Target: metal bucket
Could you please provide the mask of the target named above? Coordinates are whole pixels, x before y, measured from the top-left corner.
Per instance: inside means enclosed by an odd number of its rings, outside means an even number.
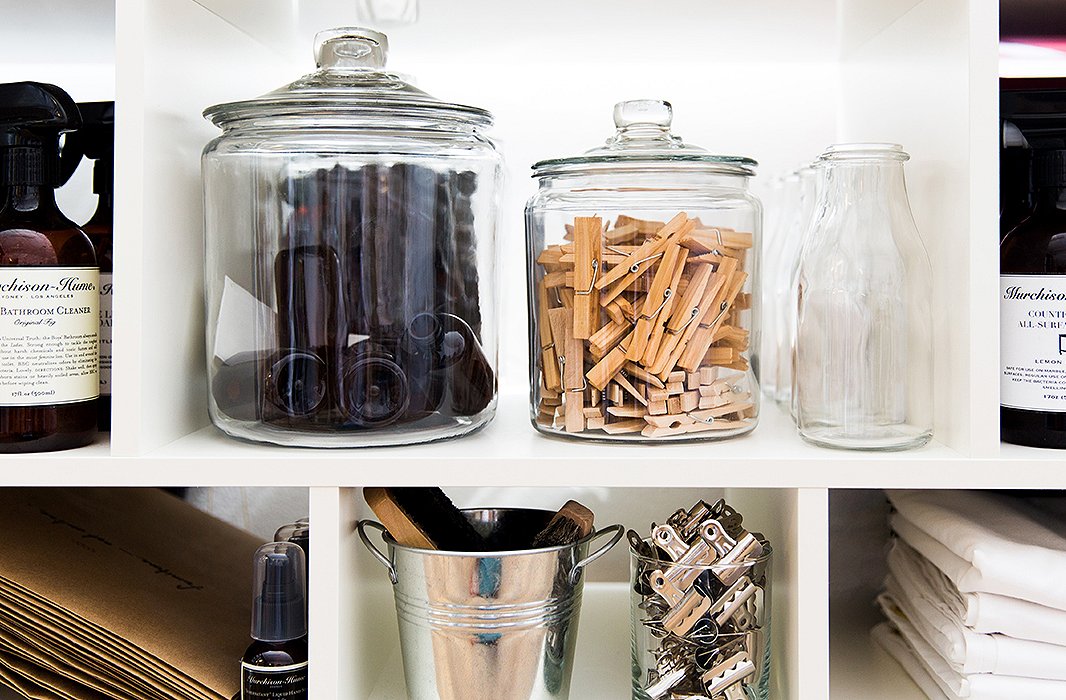
[[[364,520],[356,525],[361,539],[375,557],[387,567],[393,585],[408,696],[414,700],[540,700],[568,698],[572,671],[585,567],[611,549],[624,534],[621,524],[604,528],[571,545],[533,550],[515,550],[512,543],[529,542],[555,515],[550,511],[526,509],[469,509],[462,512],[496,551],[472,553],[418,549],[398,545],[379,522]],[[371,542],[366,528],[380,529],[389,552],[387,557]],[[611,540],[589,555],[590,543],[612,532]]]

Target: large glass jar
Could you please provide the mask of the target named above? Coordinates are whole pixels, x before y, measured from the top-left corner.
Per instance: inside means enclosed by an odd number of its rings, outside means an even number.
[[[465,434],[486,424],[495,413],[496,397],[495,233],[502,159],[484,132],[493,120],[485,110],[439,101],[384,70],[388,41],[378,32],[354,28],[319,33],[314,47],[319,70],[260,98],[210,107],[204,115],[224,130],[204,151],[207,337],[211,417],[229,435],[287,445],[338,447],[416,443]]]
[[[929,259],[911,214],[904,178],[904,163],[910,156],[897,144],[844,144],[831,147],[819,158],[818,166],[824,173],[819,205],[803,249],[797,273],[797,321],[793,355],[793,385],[798,431],[805,440],[824,447],[869,450],[909,449],[926,444],[932,436],[933,380],[932,274]]]
[[[714,155],[685,143],[671,133],[672,109],[665,101],[640,100],[619,103],[613,111],[617,132],[606,145],[577,157],[542,161],[533,167],[540,187],[526,208],[531,354],[531,420],[542,433],[603,440],[672,441],[725,438],[750,432],[758,421],[759,393],[753,369],[758,344],[755,299],[762,206],[747,188],[757,162],[747,158]]]

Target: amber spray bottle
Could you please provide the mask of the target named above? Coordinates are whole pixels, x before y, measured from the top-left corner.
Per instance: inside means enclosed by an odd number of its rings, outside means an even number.
[[[242,657],[241,700],[308,700],[308,681],[306,563],[303,549],[293,542],[276,542],[260,547],[255,554],[251,636],[254,640]]]
[[[97,431],[99,296],[99,272],[93,245],[82,229],[65,217],[56,206],[54,190],[60,181],[59,136],[80,126],[79,110],[71,98],[57,86],[26,82],[0,84],[0,346],[0,452],[31,452],[66,449],[92,443]]]
[[[114,151],[114,102],[89,102],[78,104],[82,120],[82,127],[68,136],[62,151],[62,164],[65,178],[71,176],[83,157],[93,160],[93,193],[98,196],[97,208],[91,218],[82,227],[95,249],[100,270],[100,396],[98,404],[98,426],[101,431],[111,430],[112,313]]]

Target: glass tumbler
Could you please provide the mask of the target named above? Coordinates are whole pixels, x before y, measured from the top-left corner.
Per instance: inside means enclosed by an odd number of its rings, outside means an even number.
[[[724,560],[708,565],[686,565],[655,556],[658,550],[647,541],[630,542],[630,559],[632,654],[632,699],[637,700],[679,700],[683,698],[726,698],[740,700],[766,700],[769,696],[772,549],[768,542],[761,542],[761,554],[728,563]]]
[[[932,436],[932,322],[929,304],[932,283],[930,263],[911,214],[905,185],[903,163],[910,158],[899,145],[887,144],[852,144],[832,146],[816,163],[824,172],[823,191],[798,270],[797,330],[794,351],[794,387],[798,430],[804,439],[820,446],[866,450],[908,449],[926,444]]]

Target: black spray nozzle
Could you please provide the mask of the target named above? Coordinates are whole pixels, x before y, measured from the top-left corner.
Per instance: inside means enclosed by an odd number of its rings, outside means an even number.
[[[257,551],[255,557],[251,636],[255,639],[270,642],[280,642],[301,638],[307,634],[306,578],[306,561],[302,548],[291,542],[277,542],[262,546]]]
[[[78,129],[81,122],[79,107],[68,94],[60,88],[50,84],[30,82],[0,83],[0,185],[39,185],[56,186],[61,183],[59,144],[60,134]]]
[[[115,103],[111,101],[78,103],[82,124],[77,131],[67,136],[62,150],[60,184],[66,183],[76,170],[83,157],[95,160],[93,190],[97,194],[110,194],[113,190],[114,156],[114,139]]]

